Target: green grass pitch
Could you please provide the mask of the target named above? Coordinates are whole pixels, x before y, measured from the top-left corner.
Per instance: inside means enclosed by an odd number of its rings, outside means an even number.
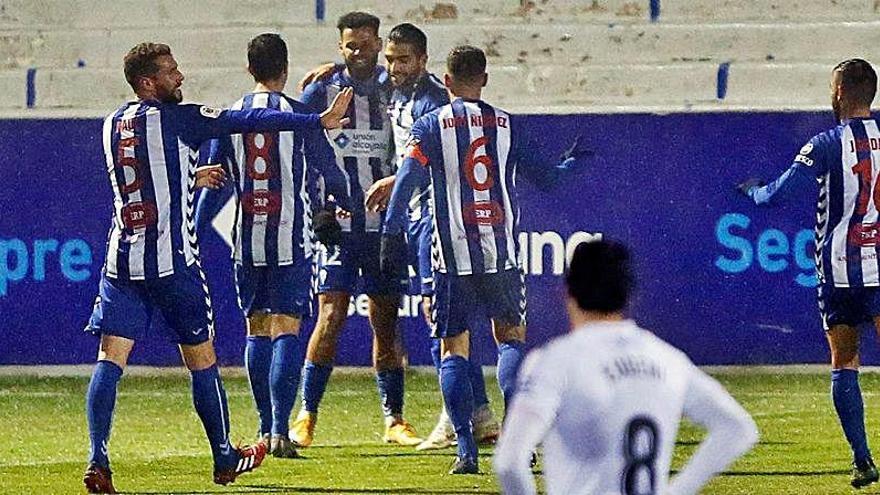
[[[445,476],[453,455],[453,450],[423,452],[381,444],[381,420],[374,380],[368,371],[334,373],[325,399],[314,446],[301,452],[306,459],[288,460],[268,458],[263,467],[227,487],[212,485],[210,453],[192,407],[187,376],[129,376],[122,379],[110,448],[116,488],[129,493],[318,493],[414,494],[497,493],[499,489],[491,472],[490,448],[482,449],[481,475]],[[848,485],[849,454],[830,402],[828,376],[825,372],[775,374],[761,372],[723,373],[716,375],[754,416],[761,430],[761,444],[703,490],[709,494],[853,494]],[[87,453],[87,436],[83,403],[88,377],[1,377],[0,389],[0,494],[59,494],[82,493],[81,476]],[[436,379],[428,372],[416,371],[407,375],[407,417],[424,436],[429,432],[439,411]],[[233,439],[250,440],[256,423],[247,382],[240,374],[227,372],[226,384],[232,416]],[[880,409],[876,392],[880,386],[880,375],[865,372],[861,380],[866,399],[868,430],[877,446]],[[681,431],[673,469],[679,468],[701,438],[700,430],[687,425]],[[493,379],[489,384],[493,409],[500,414],[500,398]],[[880,493],[878,485],[858,493]]]

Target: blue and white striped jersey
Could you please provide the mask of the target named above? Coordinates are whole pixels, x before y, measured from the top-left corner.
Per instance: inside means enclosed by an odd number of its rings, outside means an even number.
[[[791,194],[815,180],[818,184],[817,218],[815,231],[816,237],[816,263],[819,282],[832,284],[836,287],[880,287],[880,266],[877,261],[880,250],[880,188],[877,183],[880,172],[880,131],[875,119],[865,118],[844,121],[834,128],[817,135],[802,147],[789,169],[775,181],[761,188],[754,188],[749,193],[757,204],[779,201],[783,197]]]
[[[327,79],[312,83],[303,91],[302,100],[312,111],[319,112],[326,108],[344,87],[353,87],[354,96],[346,116],[351,120],[344,128],[328,131],[327,138],[335,153],[335,164],[346,177],[351,204],[351,218],[339,219],[344,232],[376,232],[381,230],[383,214],[375,212],[367,212],[364,205],[365,193],[374,181],[393,174],[394,156],[392,130],[388,109],[391,87],[387,73],[382,67],[376,67],[373,77],[366,81],[359,81],[350,77],[346,70],[337,71]]]
[[[535,147],[528,146],[524,135],[515,131],[509,114],[482,101],[466,101],[459,98],[421,118],[412,126],[412,136],[405,161],[398,172],[388,209],[384,231],[388,235],[398,235],[406,224],[406,210],[413,190],[429,181],[433,189],[431,200],[433,215],[432,264],[435,271],[460,275],[492,273],[518,268],[518,233],[520,213],[515,182],[520,174],[544,189],[559,181],[560,173],[578,168],[579,161],[569,158],[560,166],[549,165],[532,154]]]
[[[321,125],[318,114],[307,115],[263,109],[240,111],[220,110],[200,105],[164,103],[153,101],[133,101],[123,105],[105,119],[103,127],[103,145],[106,165],[114,197],[113,223],[108,236],[108,249],[104,269],[107,277],[134,280],[154,279],[169,275],[196,261],[198,250],[193,215],[195,176],[199,145],[208,139],[239,132],[320,129]]]
[[[446,88],[440,80],[432,74],[426,72],[413,86],[406,88],[395,87],[392,93],[390,111],[394,137],[397,169],[401,166],[405,157],[407,145],[410,141],[412,124],[422,116],[450,102]],[[417,221],[424,215],[429,214],[430,187],[417,189],[410,204],[410,221]]]
[[[295,260],[310,260],[313,253],[311,230],[312,213],[307,186],[309,174],[320,173],[336,197],[343,200],[346,190],[344,178],[334,164],[334,155],[321,129],[295,132],[291,131],[238,134],[216,140],[212,145],[210,163],[225,163],[231,171],[238,201],[234,239],[234,256],[237,263],[255,266],[279,266],[295,264]],[[279,92],[258,92],[247,94],[232,105],[233,110],[260,108],[269,108],[286,112],[309,112],[305,105]],[[203,203],[199,206],[210,208]]]

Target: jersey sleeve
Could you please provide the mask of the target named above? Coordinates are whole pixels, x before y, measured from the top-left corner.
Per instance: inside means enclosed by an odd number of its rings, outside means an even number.
[[[300,99],[301,102],[313,112],[319,113],[327,107],[326,86],[319,82],[313,82],[304,89]]]
[[[192,144],[197,146],[205,140],[232,134],[258,132],[301,131],[321,128],[320,117],[317,113],[304,114],[281,111],[269,108],[262,108],[239,110],[220,109],[201,105],[190,104],[178,106],[177,114],[178,134],[185,138]]]
[[[385,217],[383,232],[390,235],[396,235],[403,231],[408,223],[409,202],[417,188],[423,190],[430,184],[430,176],[426,168],[428,161],[422,150],[421,143],[414,134],[409,141],[404,159],[397,171],[393,189],[388,204]]]
[[[233,162],[233,154],[229,137],[211,139],[204,143],[200,149],[200,165],[212,165],[221,164],[229,177],[224,186],[218,189],[201,189],[199,195],[194,218],[198,235],[202,236],[210,227],[213,220],[231,196],[237,196],[236,191],[238,183],[238,169]]]
[[[505,419],[505,425],[495,450],[493,465],[504,493],[531,494],[537,493],[535,483],[529,465],[532,453],[544,437],[554,422],[561,402],[561,393],[566,386],[565,373],[556,368],[543,351],[537,350],[528,355],[520,371],[516,393]]]
[[[820,134],[814,137],[802,147],[787,170],[776,179],[765,186],[753,188],[748,193],[756,204],[763,204],[783,202],[805,190],[809,190],[815,187],[815,178],[825,174],[828,170],[828,162],[826,158],[825,141]]]
[[[723,470],[732,462],[750,449],[758,440],[757,426],[749,415],[718,382],[691,364],[683,411],[685,417],[707,429],[707,434],[700,446],[680,473],[671,481],[669,493],[680,495],[697,494],[713,475]]]
[[[315,130],[304,135],[304,151],[308,167],[313,170],[323,178],[326,192],[333,195],[336,203],[342,208],[347,210],[351,208],[349,184],[342,172],[336,164],[335,153],[329,144],[323,131]]]

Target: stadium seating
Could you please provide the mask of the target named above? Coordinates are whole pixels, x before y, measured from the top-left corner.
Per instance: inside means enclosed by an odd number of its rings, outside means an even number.
[[[827,76],[832,63],[856,55],[871,60],[880,39],[880,4],[872,0],[661,0],[657,22],[650,22],[650,1],[596,0],[446,0],[362,0],[356,6],[377,14],[383,19],[383,35],[395,23],[407,20],[423,26],[429,35],[431,69],[440,73],[445,52],[453,45],[466,42],[485,48],[490,59],[491,82],[486,98],[515,111],[571,111],[793,108],[827,107]],[[57,112],[98,116],[131,95],[120,72],[123,53],[140,40],[158,40],[170,43],[187,77],[186,97],[216,105],[232,101],[251,85],[244,68],[246,42],[259,32],[280,31],[291,45],[292,78],[296,79],[310,66],[337,58],[335,20],[355,3],[327,0],[323,23],[316,21],[316,6],[312,0],[205,0],[197,2],[176,2],[169,0],[80,0],[63,3],[17,0],[0,3],[0,111],[9,114]],[[33,109],[26,111],[29,68],[31,72]]]

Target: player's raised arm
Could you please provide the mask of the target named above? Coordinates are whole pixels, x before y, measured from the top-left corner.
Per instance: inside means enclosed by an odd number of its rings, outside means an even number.
[[[719,383],[693,366],[685,400],[683,414],[691,420],[707,429],[707,435],[698,449],[684,468],[670,483],[669,493],[677,495],[697,494],[714,474],[721,471],[746,452],[757,442],[759,434],[756,425],[750,416]]]
[[[536,154],[537,146],[528,140],[527,136],[521,132],[514,135],[514,143],[520,170],[527,179],[543,190],[549,190],[566,181],[566,177],[582,171],[586,168],[586,161],[595,154],[586,143],[586,139],[580,136],[574,141],[567,151],[562,154],[556,164]]]
[[[736,186],[737,190],[749,197],[758,205],[783,202],[806,189],[812,190],[815,185],[815,178],[827,172],[827,164],[824,158],[822,141],[818,135],[801,148],[790,167],[773,182],[766,184],[759,179],[751,178],[744,181]]]
[[[312,69],[307,72],[297,84],[297,90],[300,92],[304,92],[307,87],[314,82],[326,80],[336,72],[345,69],[345,65],[331,62],[328,62]]]
[[[189,135],[196,141],[232,134],[258,132],[303,131],[321,128],[331,129],[340,127],[347,122],[345,115],[353,95],[352,88],[344,88],[336,97],[329,108],[320,114],[305,114],[281,111],[269,108],[261,108],[241,110],[224,110],[203,106],[190,105],[180,106],[190,112],[189,119],[185,119],[184,125],[190,124]]]

